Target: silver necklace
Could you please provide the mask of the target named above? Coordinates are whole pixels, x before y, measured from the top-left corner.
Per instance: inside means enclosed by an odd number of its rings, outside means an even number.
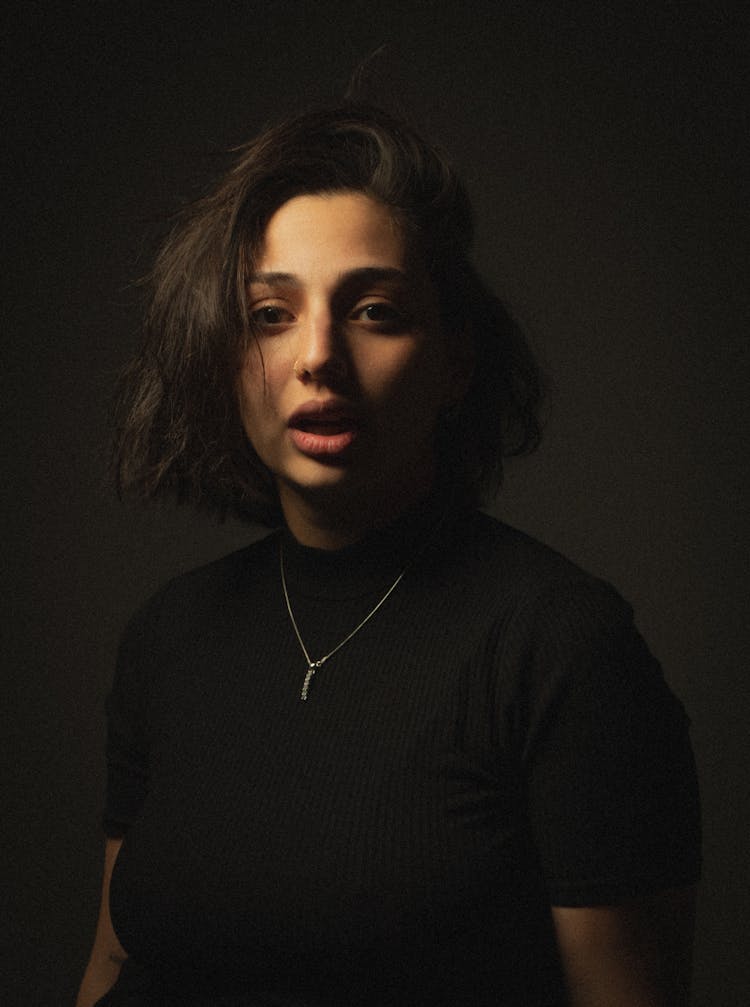
[[[308,665],[301,690],[300,699],[306,702],[312,679],[318,669],[361,630],[365,625],[376,613],[402,580],[407,568],[403,568],[396,579],[391,585],[375,606],[355,628],[329,652],[316,660],[312,659],[302,639],[290,602],[287,586],[283,555],[283,546],[280,541],[279,555],[282,586],[287,609],[294,631]]]

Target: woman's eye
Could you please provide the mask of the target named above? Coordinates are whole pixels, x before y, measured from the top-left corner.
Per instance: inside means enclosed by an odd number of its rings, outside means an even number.
[[[372,302],[356,309],[354,317],[359,320],[375,323],[384,328],[395,328],[403,323],[403,318],[397,309],[391,305],[385,302]]]
[[[265,305],[253,311],[251,315],[251,320],[256,326],[260,328],[277,326],[285,323],[290,320],[291,316],[287,310],[278,306],[270,305]]]

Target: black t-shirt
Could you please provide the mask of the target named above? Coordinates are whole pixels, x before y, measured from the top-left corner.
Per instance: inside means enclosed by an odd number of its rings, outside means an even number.
[[[311,1007],[317,1005],[532,1007],[564,1003],[549,905],[596,905],[695,881],[699,868],[697,791],[685,715],[634,627],[630,609],[611,588],[526,536],[478,512],[461,513],[430,535],[436,512],[433,504],[354,546],[332,553],[303,548],[283,531],[170,583],[135,616],[125,633],[109,703],[107,834],[126,836],[112,879],[111,908],[115,929],[132,960],[108,1003]],[[312,659],[328,653],[364,618],[406,564],[406,575],[374,617],[316,672],[306,703],[299,696],[307,665],[290,622],[281,585],[279,553],[282,546],[293,613]]]

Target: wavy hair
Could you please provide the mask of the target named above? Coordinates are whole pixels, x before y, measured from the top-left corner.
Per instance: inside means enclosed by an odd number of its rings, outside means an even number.
[[[268,129],[236,152],[233,166],[206,196],[184,209],[176,218],[147,279],[150,296],[140,352],[122,374],[117,394],[114,466],[118,491],[132,490],[148,498],[169,495],[219,514],[271,525],[281,520],[275,483],[247,440],[240,418],[236,378],[250,335],[246,301],[246,278],[260,249],[267,223],[278,208],[294,196],[357,190],[386,205],[425,264],[439,298],[443,324],[470,341],[474,360],[473,376],[463,401],[441,418],[438,443],[443,465],[478,500],[501,483],[504,457],[533,451],[541,437],[538,411],[542,394],[541,374],[522,332],[500,300],[488,290],[469,259],[474,225],[466,189],[444,156],[406,123],[373,106],[353,104],[337,108],[303,113]]]

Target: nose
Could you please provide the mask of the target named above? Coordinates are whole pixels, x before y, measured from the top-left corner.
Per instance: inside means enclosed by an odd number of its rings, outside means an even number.
[[[325,307],[310,312],[299,329],[300,334],[294,366],[294,373],[301,381],[323,383],[327,380],[339,379],[345,375],[347,370],[345,352],[335,320],[329,308]]]

